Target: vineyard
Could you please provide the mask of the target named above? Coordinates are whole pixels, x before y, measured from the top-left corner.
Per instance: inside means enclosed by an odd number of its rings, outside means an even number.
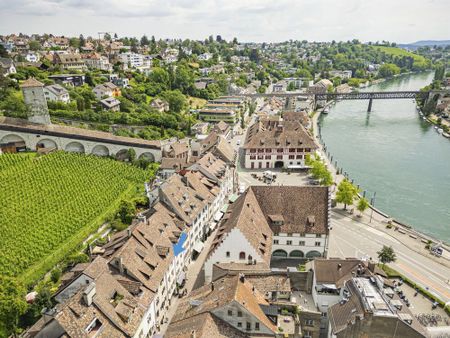
[[[17,276],[27,282],[38,278],[78,245],[108,217],[114,214],[121,199],[134,196],[147,177],[146,171],[130,165],[109,159],[70,153],[57,152],[44,156],[37,156],[33,154],[8,154],[0,155],[0,275]]]

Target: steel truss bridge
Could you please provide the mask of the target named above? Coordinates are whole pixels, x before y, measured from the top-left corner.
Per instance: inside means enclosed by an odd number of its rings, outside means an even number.
[[[361,92],[339,93],[276,93],[254,94],[247,94],[242,96],[255,98],[262,97],[281,97],[290,98],[306,96],[314,97],[316,104],[318,101],[337,100],[369,100],[368,112],[370,112],[372,108],[372,103],[374,99],[414,99],[419,98],[427,100],[429,97],[431,92],[425,91],[384,91],[380,92]]]

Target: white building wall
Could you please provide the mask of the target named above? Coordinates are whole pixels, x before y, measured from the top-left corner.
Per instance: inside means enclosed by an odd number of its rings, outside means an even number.
[[[287,233],[279,233],[278,235],[274,235],[273,238],[272,253],[277,250],[282,250],[286,251],[289,257],[291,252],[295,250],[299,250],[303,252],[305,258],[310,251],[318,251],[323,255],[326,249],[326,235],[322,234],[318,238],[316,234],[306,234],[294,233],[289,235],[289,237]],[[289,240],[291,244],[288,244]]]
[[[253,247],[239,229],[233,228],[206,261],[204,265],[206,284],[212,281],[212,270],[213,264],[220,263],[229,263],[231,262],[244,263],[248,262],[249,255],[250,257],[258,262],[264,262],[260,255]],[[240,252],[245,252],[245,259],[239,259]],[[229,257],[227,257],[227,252],[229,252]]]
[[[289,152],[289,148],[285,148],[282,152],[278,152],[277,149],[273,149],[269,152],[258,152],[252,153],[249,149],[245,149],[244,163],[245,169],[252,169],[252,162],[253,164],[253,169],[270,169],[275,168],[275,163],[279,161],[283,161],[283,166],[286,167],[290,165],[296,165],[305,166],[305,156],[311,153],[311,151],[305,151],[305,148],[294,148],[297,150],[294,152]],[[302,149],[302,151],[297,151],[298,149]]]
[[[231,302],[231,303],[219,308],[217,308],[212,311],[215,315],[223,320],[227,323],[239,330],[248,334],[260,334],[264,335],[273,336],[273,332],[268,328],[251,313],[239,303],[235,301]],[[259,323],[259,330],[254,329],[256,328],[255,323]],[[250,330],[247,330],[247,322],[250,323]],[[227,314],[230,309],[232,315]],[[242,316],[238,316],[238,312],[240,312]],[[238,323],[242,324],[239,327]]]

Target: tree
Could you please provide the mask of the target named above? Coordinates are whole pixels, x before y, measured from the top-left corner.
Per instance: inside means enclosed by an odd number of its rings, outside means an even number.
[[[150,42],[147,36],[145,35],[144,34],[141,38],[140,43],[141,46],[149,45]]]
[[[369,207],[369,203],[367,199],[363,197],[359,200],[357,205],[357,209],[360,213],[360,216],[362,216],[363,212]]]
[[[5,57],[5,58],[9,56],[8,53],[3,45],[0,45],[0,57]]]
[[[381,250],[377,252],[378,256],[378,258],[383,264],[384,265],[387,263],[395,262],[396,260],[396,255],[392,247],[393,246],[387,246],[385,244]]]
[[[356,196],[357,196],[358,190],[353,184],[346,179],[342,180],[344,181],[341,181],[338,187],[338,191],[336,193],[336,202],[345,204],[344,205],[344,210],[346,210],[347,206],[353,204],[353,202]]]
[[[82,33],[81,35],[80,33],[79,38],[79,45],[80,47],[84,47],[86,43],[86,41]]]
[[[122,200],[120,204],[118,215],[118,216],[122,223],[130,225],[132,222],[133,218],[135,215],[135,205],[131,202],[126,200]]]
[[[33,51],[37,51],[41,49],[41,46],[39,42],[34,40],[29,42],[29,49]]]
[[[188,104],[188,103],[185,96],[178,90],[174,90],[170,91],[166,91],[161,94],[161,97],[166,100],[169,104],[170,110],[172,112],[179,113],[187,108]]]
[[[15,334],[17,329],[19,318],[22,314],[24,314],[27,308],[27,304],[25,300],[26,290],[23,285],[14,278],[6,276],[2,276],[0,279],[0,334],[4,334],[7,336],[14,333]]]
[[[400,73],[400,69],[397,65],[390,63],[384,63],[379,69],[379,75],[384,78],[387,78],[391,77]]]

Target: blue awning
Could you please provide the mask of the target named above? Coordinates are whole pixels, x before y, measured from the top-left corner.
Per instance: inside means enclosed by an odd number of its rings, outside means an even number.
[[[184,243],[185,243],[187,238],[187,234],[184,232],[182,232],[176,244],[173,244],[173,247],[174,255],[177,256],[182,253],[185,249],[184,247]]]

